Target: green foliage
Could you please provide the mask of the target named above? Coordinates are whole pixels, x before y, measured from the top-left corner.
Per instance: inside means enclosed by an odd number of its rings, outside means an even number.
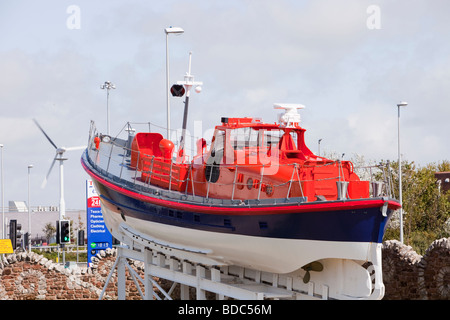
[[[411,245],[419,254],[423,254],[430,244],[437,239],[450,236],[450,231],[447,223],[450,218],[450,192],[444,193],[440,191],[435,176],[435,172],[450,171],[450,161],[444,161],[438,164],[434,163],[422,167],[416,166],[415,162],[402,161],[402,192],[404,216],[404,244]],[[392,169],[394,196],[398,199],[399,184],[398,173],[398,162],[391,162],[390,165]],[[398,228],[392,228],[387,230],[385,236],[385,240],[394,239],[399,239],[399,232]]]
[[[55,249],[50,251],[41,251],[38,249],[33,249],[33,252],[37,253],[54,262],[58,261],[58,252],[56,246]],[[77,261],[77,255],[76,251],[72,251],[70,252],[66,252],[65,255],[65,260],[68,261]],[[81,262],[87,262],[87,253],[85,252],[79,252],[78,255],[78,261]],[[59,254],[59,262],[62,262],[63,257],[61,251]]]
[[[56,232],[56,226],[50,223],[47,223],[44,227],[42,231],[43,231],[47,240],[48,243],[52,237],[55,236]]]

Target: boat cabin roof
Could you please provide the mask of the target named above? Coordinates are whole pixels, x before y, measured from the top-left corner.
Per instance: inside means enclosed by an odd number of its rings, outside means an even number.
[[[252,128],[256,130],[277,130],[281,129],[283,130],[287,128],[277,123],[266,123],[262,122],[260,118],[245,117],[241,118],[237,118],[221,117],[221,125],[216,126],[216,129],[222,130],[231,129],[248,128],[248,127]],[[301,126],[297,126],[291,129],[304,131],[306,130],[300,127]]]

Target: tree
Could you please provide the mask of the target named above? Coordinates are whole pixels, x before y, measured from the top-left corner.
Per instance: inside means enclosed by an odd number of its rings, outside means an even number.
[[[404,215],[404,242],[409,245],[413,246],[419,254],[423,254],[426,249],[434,240],[445,237],[450,235],[447,225],[450,218],[450,194],[443,194],[439,192],[439,188],[435,177],[435,173],[441,171],[450,171],[450,161],[444,161],[438,164],[434,163],[418,168],[415,163],[404,160],[402,163],[402,195]],[[394,196],[398,199],[399,182],[398,175],[398,162],[391,162],[392,171]],[[399,230],[391,229],[386,232],[386,239],[398,239]]]
[[[402,160],[402,186],[403,220],[404,241],[406,245],[411,245],[417,253],[424,254],[426,250],[434,240],[450,236],[450,192],[445,193],[441,192],[434,173],[450,171],[450,161],[445,160],[439,163],[433,163],[418,167],[413,161]],[[351,160],[360,179],[385,183],[384,194],[399,200],[399,190],[398,161],[392,161],[382,160],[378,163],[374,161],[367,161],[362,155],[354,154]],[[399,210],[391,218],[383,240],[400,239]],[[329,152],[324,155],[331,159],[339,159],[338,152]]]
[[[56,234],[56,228],[53,224],[49,223],[47,223],[42,230],[44,233],[47,240],[47,243],[49,243],[51,238],[55,236]]]

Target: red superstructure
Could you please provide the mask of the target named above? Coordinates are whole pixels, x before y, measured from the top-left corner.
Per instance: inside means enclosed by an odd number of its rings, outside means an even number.
[[[369,181],[360,181],[350,161],[336,161],[317,156],[306,146],[304,136],[306,130],[299,126],[299,116],[290,105],[281,105],[287,112],[280,117],[280,123],[266,123],[254,118],[222,118],[220,125],[216,126],[209,151],[206,147],[204,139],[198,139],[196,155],[192,158],[192,165],[182,156],[184,151],[180,150],[176,154],[177,161],[173,160],[174,146],[172,142],[163,138],[160,133],[138,133],[134,138],[132,145],[131,165],[141,171],[141,179],[146,182],[163,188],[203,197],[235,200],[268,199],[303,197],[308,201],[369,198]]]

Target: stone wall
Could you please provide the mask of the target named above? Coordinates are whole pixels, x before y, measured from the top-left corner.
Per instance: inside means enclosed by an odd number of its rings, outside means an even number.
[[[84,267],[66,268],[34,253],[22,253],[6,255],[0,261],[0,300],[95,300],[99,298],[111,269],[114,263],[116,251],[111,249],[107,249],[96,256],[93,266],[89,268]],[[423,256],[418,255],[412,248],[397,241],[388,241],[383,244],[383,279],[386,287],[385,300],[437,300],[450,300],[450,239],[444,238],[433,243]],[[142,299],[127,269],[126,271],[127,278],[126,283],[126,300],[132,300]],[[114,273],[102,299],[117,299],[117,273]],[[130,261],[129,263],[136,272],[143,278],[143,263],[138,261]],[[167,291],[170,285],[168,281],[155,280]],[[159,291],[155,286],[155,292]]]
[[[383,280],[386,287],[385,300],[398,300],[402,299],[419,300],[450,300],[450,238],[444,238],[433,242],[423,256],[418,255],[412,248],[397,241],[386,241],[383,245],[382,261],[383,273]]]
[[[92,268],[83,267],[65,268],[61,264],[56,264],[40,255],[33,253],[25,253],[11,254],[4,257],[0,264],[0,300],[98,300],[102,291],[109,273],[114,263],[116,250],[107,249],[99,254]],[[105,299],[117,299],[117,284],[116,277],[117,273],[114,273],[103,297]],[[127,294],[126,298],[130,300],[141,299],[138,291],[127,270]]]

